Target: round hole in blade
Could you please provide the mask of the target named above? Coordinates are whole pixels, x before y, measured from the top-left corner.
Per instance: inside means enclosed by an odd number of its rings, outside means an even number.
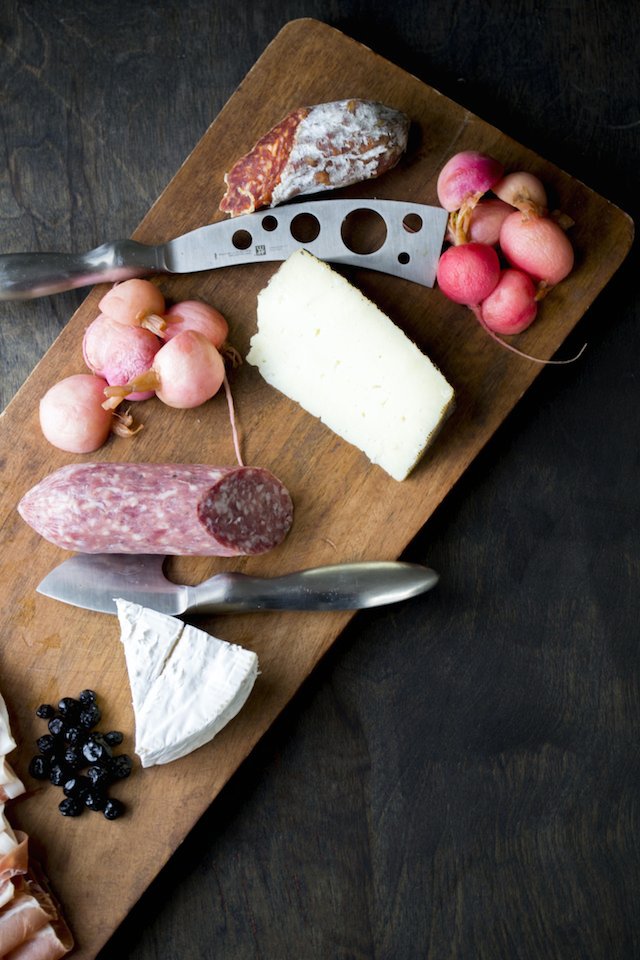
[[[291,234],[295,240],[301,243],[311,243],[317,238],[320,232],[320,224],[316,216],[310,213],[300,213],[293,218],[290,225]]]
[[[271,232],[275,231],[278,226],[278,222],[275,216],[271,215],[267,215],[262,219],[261,224],[265,231]]]
[[[350,212],[345,218],[341,227],[341,237],[346,247],[353,253],[365,255],[378,251],[383,245],[387,236],[387,227],[384,218],[376,211],[364,208],[360,208]]]
[[[239,250],[246,250],[251,246],[252,240],[252,235],[246,230],[242,229],[237,231],[233,234],[232,243],[235,248]]]
[[[403,226],[406,231],[410,233],[417,233],[422,229],[423,223],[422,219],[417,213],[408,213],[403,219]]]
[[[401,252],[398,256],[398,262],[402,265],[407,265],[410,261],[410,255],[406,252]]]

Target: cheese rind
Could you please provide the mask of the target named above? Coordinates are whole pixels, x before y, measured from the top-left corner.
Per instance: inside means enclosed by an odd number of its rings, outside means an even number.
[[[416,345],[376,306],[334,270],[308,252],[300,249],[286,260],[258,296],[258,328],[250,343],[247,361],[257,367],[266,381],[319,419],[342,438],[362,450],[374,464],[378,464],[397,481],[406,478],[432,440],[453,403],[453,389],[440,372]]]
[[[255,653],[237,645],[228,643],[177,619],[120,599],[116,601],[131,688],[135,719],[135,749],[144,767],[171,762],[189,753],[208,742],[241,710],[254,685],[258,671],[258,659]]]

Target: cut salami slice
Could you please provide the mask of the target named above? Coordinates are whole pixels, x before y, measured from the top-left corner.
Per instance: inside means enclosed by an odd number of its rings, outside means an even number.
[[[206,465],[111,463],[69,464],[52,473],[25,494],[17,507],[23,519],[44,538],[62,548],[85,553],[129,553],[214,556],[226,557],[261,554],[277,546],[286,536],[293,520],[293,507],[290,495],[282,483],[266,469],[253,467],[213,467]]]
[[[261,207],[277,205],[298,196],[341,187],[379,176],[394,166],[406,148],[410,123],[403,113],[381,103],[356,99],[348,99],[299,108],[287,115],[255,144],[251,151],[237,161],[225,176],[227,191],[220,204],[220,210],[233,216],[253,212]]]

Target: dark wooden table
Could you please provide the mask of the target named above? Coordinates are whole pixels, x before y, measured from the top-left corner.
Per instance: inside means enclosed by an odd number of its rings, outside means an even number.
[[[406,558],[427,556],[443,578],[430,600],[357,616],[293,703],[229,784],[103,951],[99,960],[191,958],[290,960],[453,958],[461,960],[613,960],[640,957],[640,760],[638,410],[639,304],[635,249],[571,336],[569,345],[590,344],[579,364],[545,370],[409,549]],[[321,19],[355,37],[571,173],[637,218],[640,145],[639,22],[633,2],[509,0],[371,3],[274,0],[269,4],[164,0],[154,2],[5,0],[0,5],[0,250],[82,250],[131,232],[281,25],[302,15]],[[0,304],[0,399],[4,407],[84,297],[76,292],[42,300]],[[100,876],[86,878],[101,898]]]

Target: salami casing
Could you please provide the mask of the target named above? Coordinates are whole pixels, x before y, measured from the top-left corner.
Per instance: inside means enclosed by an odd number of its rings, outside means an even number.
[[[296,196],[342,187],[381,175],[395,165],[406,148],[410,123],[408,118],[398,110],[378,102],[350,99],[299,108],[291,112],[257,142],[249,153],[239,159],[225,176],[227,190],[220,204],[220,210],[233,216],[252,212],[262,207],[280,204]]]
[[[253,467],[213,467],[206,465],[111,463],[70,464],[52,473],[25,494],[17,507],[23,519],[44,538],[62,548],[84,553],[136,553],[227,557],[261,554],[278,545],[286,535],[293,520],[293,507],[290,495],[282,483],[269,470]]]

